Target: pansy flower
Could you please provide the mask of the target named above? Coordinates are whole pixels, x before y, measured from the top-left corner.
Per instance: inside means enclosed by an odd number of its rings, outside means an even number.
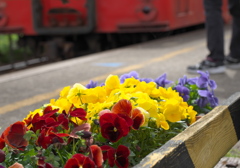
[[[43,156],[39,156],[41,157],[38,157],[38,161],[37,162],[38,168],[54,168],[52,164],[46,163],[45,162],[45,158]]]
[[[64,141],[62,137],[68,137],[69,135],[70,134],[60,133],[55,133],[53,132],[53,128],[49,128],[47,129],[43,129],[40,134],[37,141],[37,144],[45,149],[47,149],[48,146],[52,144],[58,143],[62,143],[63,145]]]
[[[103,163],[103,156],[102,151],[100,147],[96,145],[92,145],[88,148],[90,148],[91,157],[97,167],[97,168],[101,168]]]
[[[71,89],[70,89],[68,93],[67,98],[68,99],[70,103],[74,104],[75,107],[79,108],[82,103],[82,97],[85,93],[85,90],[88,89],[84,86],[78,83],[76,83],[76,85],[75,83]]]
[[[169,80],[167,80],[167,76],[165,72],[164,74],[155,79],[154,81],[157,85],[159,87],[164,87],[169,84],[173,82]]]
[[[90,84],[89,82],[86,86],[87,89],[88,87],[88,89],[97,87],[98,82],[93,82],[95,81],[90,80]]]
[[[3,149],[5,147],[5,143],[4,139],[0,137],[0,149]]]
[[[186,103],[190,97],[189,95],[190,91],[187,87],[180,85],[178,85],[173,88],[178,92],[179,92],[179,94],[183,99]]]
[[[120,75],[120,82],[123,83],[124,83],[125,79],[129,78],[133,78],[132,77],[136,79],[139,79],[139,74],[135,71],[131,71],[130,73],[122,75],[121,77]]]
[[[143,82],[149,83],[155,81],[153,79],[149,78],[141,78],[140,81]]]
[[[139,129],[140,126],[143,125],[144,121],[144,115],[141,110],[140,110],[136,108],[132,110],[132,105],[130,101],[125,99],[121,99],[113,106],[111,112],[119,115],[125,119],[129,126],[131,126],[134,130]]]
[[[105,83],[106,93],[109,95],[113,90],[121,88],[120,87],[120,81],[117,75],[109,75],[106,80]]]
[[[99,122],[101,129],[102,136],[107,139],[111,141],[111,142],[115,142],[119,140],[122,137],[126,136],[129,132],[129,127],[125,119],[124,119],[118,115],[114,113],[104,113],[104,114],[100,116]]]
[[[21,150],[24,150],[27,145],[28,147],[28,141],[24,139],[24,135],[26,134],[27,128],[25,125],[25,123],[20,121],[18,121],[16,122],[5,129],[6,130],[2,133],[2,137],[7,145],[13,148]]]
[[[120,100],[112,107],[111,112],[119,115],[120,116],[125,119],[128,125],[129,126],[130,126],[134,123],[133,122],[131,118],[132,106],[131,102],[125,99],[122,99]]]
[[[85,156],[82,154],[76,153],[78,154],[73,155],[72,158],[68,159],[64,167],[65,168],[80,168],[78,167],[87,168],[95,168],[95,164],[90,158]]]
[[[4,152],[4,150],[3,152],[0,148],[0,163],[4,162],[6,158],[6,156]]]
[[[218,100],[216,96],[215,98],[215,94],[214,96],[213,92],[205,90],[199,90],[198,93],[199,95],[207,99],[210,104],[212,108],[217,106],[218,104]]]
[[[129,166],[129,162],[128,158],[130,154],[130,150],[125,146],[123,145],[119,145],[117,149],[115,149],[109,146],[105,145],[103,146],[101,146],[101,148],[104,153],[104,160],[108,160],[110,167],[113,167],[115,165],[119,168],[127,168]]]
[[[209,73],[207,72],[198,71],[198,72],[200,75],[200,76],[197,81],[196,83],[198,87],[204,89],[208,88],[208,86],[213,90],[217,88],[216,82],[215,81],[210,79],[209,77]]]
[[[87,113],[86,112],[83,108],[78,108],[74,109],[74,110],[70,112],[70,116],[72,117],[76,117],[82,120],[88,120],[85,118]]]

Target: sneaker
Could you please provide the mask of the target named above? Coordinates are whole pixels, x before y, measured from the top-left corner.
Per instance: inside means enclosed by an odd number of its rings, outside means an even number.
[[[211,74],[215,74],[224,73],[225,71],[225,67],[223,62],[214,62],[207,59],[205,60],[204,60],[199,64],[191,66],[189,66],[187,67],[187,71],[188,73],[192,73],[196,74],[198,70],[203,71],[207,71]]]
[[[227,68],[234,69],[240,69],[240,60],[237,59],[230,56],[228,56],[225,58],[225,62],[224,62]]]

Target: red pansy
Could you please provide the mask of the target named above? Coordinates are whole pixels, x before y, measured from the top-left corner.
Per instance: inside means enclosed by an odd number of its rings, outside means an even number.
[[[42,156],[41,155],[38,159],[37,166],[38,164],[38,168],[54,168],[53,165],[49,164],[50,163],[45,163],[45,158]]]
[[[140,128],[139,127],[144,123],[144,116],[140,110],[136,108],[132,111],[132,117],[133,123],[132,128],[136,130]]]
[[[73,158],[68,159],[64,167],[65,168],[80,168],[78,167],[87,168],[95,168],[95,164],[90,158],[85,156],[81,154],[76,154],[71,157]]]
[[[45,149],[50,145],[56,143],[64,143],[64,141],[62,137],[70,136],[68,135],[70,134],[60,133],[55,133],[51,130],[53,130],[53,128],[48,128],[50,129],[43,129],[41,132],[39,137],[38,138],[37,143],[38,145],[43,147]]]
[[[4,139],[0,137],[0,149],[3,149],[5,147],[5,143]]]
[[[129,165],[129,160],[128,158],[130,154],[130,150],[125,146],[123,145],[119,145],[117,149],[115,149],[109,146],[105,145],[103,146],[101,146],[101,148],[104,153],[105,150],[104,156],[104,160],[108,160],[110,167],[113,167],[115,165],[119,168],[127,168]]]
[[[0,149],[0,163],[4,162],[6,157],[5,153],[3,153],[5,152]]]
[[[132,106],[132,105],[130,101],[125,99],[122,99],[120,100],[113,106],[111,110],[113,114],[114,113],[117,114],[126,120],[126,121],[129,127],[130,126],[134,123],[133,122],[131,118]]]
[[[102,151],[100,147],[96,145],[91,145],[90,147],[91,157],[95,164],[96,164],[97,168],[101,168],[102,166],[103,160],[103,156]]]
[[[7,145],[13,148],[16,148],[20,150],[24,150],[27,145],[28,145],[28,141],[25,140],[23,136],[26,134],[27,128],[25,125],[25,123],[20,121],[18,121],[11,125],[3,132],[2,137]]]
[[[102,136],[107,139],[111,141],[111,142],[115,142],[119,140],[122,137],[126,136],[129,132],[129,127],[127,123],[123,118],[116,114],[112,113],[106,113],[102,115],[101,114],[99,121],[99,122],[101,129]]]
[[[78,108],[74,109],[74,110],[70,112],[70,116],[73,117],[77,117],[82,120],[88,120],[86,118],[86,114],[87,114],[85,110],[81,108]]]

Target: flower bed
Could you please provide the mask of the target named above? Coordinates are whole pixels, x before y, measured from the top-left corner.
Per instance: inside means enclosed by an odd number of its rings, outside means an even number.
[[[92,80],[86,87],[76,82],[72,87],[68,86],[61,91],[60,96],[57,100],[52,100],[40,108],[30,112],[26,118],[11,125],[4,131],[0,138],[0,167],[8,167],[13,165],[22,166],[27,168],[36,167],[84,167],[132,167],[137,164],[150,153],[159,148],[171,139],[195,122],[199,115],[207,113],[218,105],[218,101],[214,94],[214,90],[217,87],[215,82],[209,78],[209,74],[204,72],[199,71],[199,76],[194,78],[181,77],[177,82],[168,81],[165,73],[156,79],[140,78],[136,72],[130,72],[119,77],[115,75],[109,75],[104,83],[99,85]]]

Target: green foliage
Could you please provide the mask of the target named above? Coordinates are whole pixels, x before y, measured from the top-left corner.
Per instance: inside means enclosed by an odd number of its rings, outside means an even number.
[[[32,53],[32,52],[28,47],[24,48],[21,48],[17,46],[17,41],[19,40],[19,36],[16,34],[13,34],[9,35],[0,35],[0,65],[3,64],[8,64],[13,62],[11,61],[23,61],[26,55],[31,55]],[[10,37],[12,41],[10,45]]]

